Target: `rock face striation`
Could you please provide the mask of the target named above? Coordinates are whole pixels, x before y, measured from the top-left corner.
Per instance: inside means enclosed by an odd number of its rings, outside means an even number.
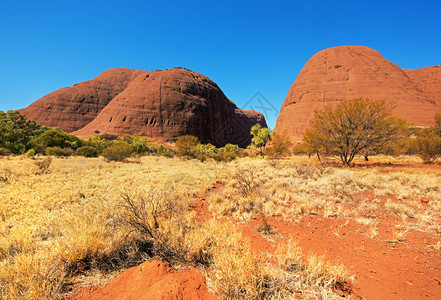
[[[29,106],[18,111],[29,119],[33,120],[41,124],[52,127],[58,127],[64,131],[71,132],[80,129],[92,121],[107,104],[117,95],[124,90],[133,79],[138,75],[147,72],[130,69],[119,68],[107,70],[102,73],[94,79],[76,84],[71,87],[65,87],[46,95]]]
[[[106,89],[110,91],[102,97],[96,93],[97,89],[91,87],[105,72],[93,80],[49,94],[22,111],[27,117],[48,126],[58,126],[62,129],[80,136],[89,136],[97,133],[119,135],[136,133],[136,134],[161,141],[166,141],[172,138],[187,134],[195,135],[203,142],[208,142],[220,147],[229,142],[244,147],[250,143],[250,127],[257,123],[267,126],[263,115],[254,111],[245,111],[238,108],[233,102],[229,100],[215,83],[204,75],[182,68],[146,72],[131,70],[130,77],[126,68],[121,79],[121,71],[113,82],[117,82],[117,86],[112,86],[111,81],[106,81],[105,88],[100,87],[99,91]],[[85,93],[86,88],[91,91],[88,97],[84,97]],[[82,97],[87,99],[87,105],[83,106],[86,102]],[[56,106],[57,113],[53,113]]]
[[[305,65],[290,89],[279,114],[275,130],[280,132],[286,130],[294,142],[300,142],[313,117],[315,110],[320,109],[327,105],[334,105],[342,101],[360,98],[366,98],[374,100],[385,99],[391,101],[397,105],[392,114],[403,118],[416,125],[427,126],[432,125],[434,113],[441,112],[441,107],[436,104],[435,96],[441,94],[439,76],[433,74],[433,78],[438,77],[438,82],[434,85],[431,79],[427,79],[426,73],[440,74],[437,67],[436,72],[432,69],[404,70],[391,62],[383,58],[379,52],[364,46],[342,46],[323,50],[314,55]]]
[[[406,73],[417,85],[429,98],[435,101],[437,105],[441,107],[441,65],[436,65],[438,66],[426,67],[418,69],[403,69]]]

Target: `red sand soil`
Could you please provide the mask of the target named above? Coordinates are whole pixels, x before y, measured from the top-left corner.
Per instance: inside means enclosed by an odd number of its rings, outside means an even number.
[[[238,222],[245,238],[249,240],[254,251],[273,253],[278,243],[284,243],[291,239],[303,249],[304,254],[324,255],[326,260],[333,264],[343,264],[354,277],[354,281],[337,293],[351,299],[441,299],[441,251],[434,246],[441,240],[440,236],[432,233],[409,229],[404,240],[399,242],[391,241],[396,225],[401,223],[400,218],[379,210],[368,216],[378,219],[377,231],[378,235],[372,238],[369,235],[369,226],[356,223],[353,218],[325,218],[319,213],[303,217],[297,221],[286,221],[277,216],[267,218],[268,223],[278,232],[279,238],[268,240],[259,233],[258,229],[262,222],[259,218],[246,222]],[[82,299],[215,299],[215,296],[208,291],[204,276],[195,270],[180,272],[172,270],[165,262],[147,262],[136,268],[129,269],[108,286],[86,295]],[[193,203],[192,208],[196,210],[201,220],[211,218],[206,197],[202,197]],[[207,194],[219,192],[223,187],[217,183]],[[388,197],[381,200],[398,201],[392,197]],[[371,199],[373,194],[366,194],[362,197]],[[424,203],[423,199],[415,199]],[[441,212],[437,217],[441,219]]]
[[[138,267],[134,267],[124,272],[108,285],[103,288],[94,291],[82,290],[78,295],[83,300],[91,300],[98,299],[102,300],[127,299],[139,300],[170,299],[216,299],[215,295],[209,291],[207,287],[205,277],[199,272],[193,269],[182,271],[177,271],[171,268],[167,263],[156,260],[145,262]]]
[[[344,291],[335,291],[341,295],[355,299],[441,299],[441,252],[434,247],[441,237],[427,232],[412,230],[407,231],[404,241],[398,242],[392,241],[393,233],[396,225],[401,223],[401,219],[379,210],[373,217],[379,221],[377,227],[378,235],[373,238],[369,237],[369,226],[362,225],[349,218],[325,218],[320,214],[306,216],[296,222],[283,220],[279,216],[267,218],[268,223],[276,230],[281,238],[271,241],[263,237],[258,230],[262,222],[259,218],[246,223],[237,223],[241,226],[244,238],[249,240],[254,251],[274,253],[278,243],[284,243],[291,239],[297,242],[305,254],[325,255],[325,259],[332,264],[343,264],[355,278],[350,287],[344,287]],[[199,217],[206,218],[210,215],[207,202],[203,198],[194,202],[193,207],[198,213]],[[373,194],[367,194],[362,196],[371,200]],[[397,201],[392,197],[382,199],[384,202],[388,199]],[[416,200],[424,203],[424,199]],[[217,185],[214,189],[222,188]]]

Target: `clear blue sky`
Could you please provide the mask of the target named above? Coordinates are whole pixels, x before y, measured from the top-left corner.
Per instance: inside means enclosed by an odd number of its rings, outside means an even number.
[[[0,0],[0,111],[23,108],[48,93],[60,88],[93,78],[106,69],[120,67],[148,70],[177,67],[185,67],[206,75],[216,82],[230,99],[242,108],[256,92],[261,92],[278,111],[291,85],[307,60],[319,50],[340,45],[365,45],[378,51],[386,58],[404,68],[417,68],[441,64],[441,4],[437,1],[356,1],[263,1],[80,1],[55,0],[51,1],[12,1]],[[269,126],[274,129],[276,117],[269,113],[267,119]]]

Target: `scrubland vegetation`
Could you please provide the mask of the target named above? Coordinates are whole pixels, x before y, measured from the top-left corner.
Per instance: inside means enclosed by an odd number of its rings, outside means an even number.
[[[314,127],[306,136],[304,144],[291,149],[292,145],[286,133],[275,133],[255,125],[251,131],[252,143],[248,150],[229,144],[219,148],[209,144],[203,144],[194,136],[177,136],[172,149],[135,135],[121,137],[98,135],[86,141],[54,128],[45,128],[12,112],[0,115],[0,155],[5,156],[0,162],[0,299],[46,299],[61,298],[71,292],[72,287],[106,284],[122,271],[147,259],[160,258],[175,265],[186,264],[205,270],[211,287],[221,297],[229,299],[339,298],[338,289],[352,282],[354,275],[348,266],[330,263],[323,257],[304,252],[294,239],[280,235],[272,224],[275,219],[299,223],[305,218],[313,215],[328,219],[340,219],[365,227],[364,234],[372,240],[379,239],[378,227],[383,220],[391,218],[392,232],[386,242],[403,243],[409,231],[425,232],[437,237],[441,236],[441,190],[440,173],[424,168],[412,168],[422,160],[426,163],[434,163],[441,154],[439,147],[441,117],[436,116],[436,125],[431,128],[409,130],[403,122],[383,116],[368,123],[347,118],[348,128],[331,122],[346,111],[357,111],[368,103],[374,111],[382,110],[385,103],[360,100],[351,107],[341,107],[329,114],[317,113],[328,126],[328,131],[335,130],[344,137],[332,141],[324,139],[325,134]],[[255,220],[261,224],[256,228],[265,239],[278,242],[274,251],[256,252],[242,233],[243,224]],[[206,201],[205,212],[198,211],[194,205],[199,201]],[[406,154],[399,157],[374,156],[381,153]],[[301,154],[317,154],[319,161]],[[368,144],[361,143],[370,129]],[[353,124],[361,124],[369,128],[360,130]],[[439,250],[439,243],[429,246]],[[387,132],[392,138],[382,138]],[[372,129],[378,125],[381,131]],[[395,164],[402,167],[389,168]]]
[[[346,267],[328,264],[323,258],[303,253],[294,241],[281,243],[277,252],[269,254],[253,252],[238,228],[242,222],[255,218],[279,217],[296,222],[306,215],[319,214],[326,218],[343,218],[357,221],[367,227],[372,239],[376,239],[375,230],[379,212],[384,212],[402,219],[390,239],[398,242],[405,237],[406,228],[441,234],[440,222],[441,196],[439,176],[426,171],[369,169],[363,168],[344,169],[334,165],[324,165],[302,158],[279,161],[274,165],[268,160],[242,159],[229,163],[149,157],[142,158],[137,164],[116,162],[108,163],[101,158],[56,158],[46,167],[35,165],[36,160],[21,157],[1,161],[0,173],[2,196],[0,207],[0,290],[3,299],[37,299],[52,298],[67,292],[72,284],[102,284],[124,269],[151,257],[158,257],[176,264],[183,263],[206,268],[214,289],[225,298],[288,298],[295,294],[303,297],[318,295],[334,298],[338,297],[333,291],[336,286],[350,280],[352,275]],[[199,220],[191,204],[204,195],[208,196],[209,210],[214,219]],[[418,200],[426,196],[430,201],[424,205]],[[215,193],[212,189],[214,185],[221,186]]]

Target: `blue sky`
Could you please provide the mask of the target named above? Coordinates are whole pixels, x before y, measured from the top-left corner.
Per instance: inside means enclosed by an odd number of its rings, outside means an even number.
[[[386,58],[404,68],[417,68],[441,64],[441,4],[437,1],[274,1],[156,1],[67,1],[63,0],[45,1],[11,1],[1,0],[0,8],[0,111],[23,108],[48,93],[60,88],[93,78],[106,69],[120,67],[149,70],[177,67],[185,67],[206,75],[216,82],[230,99],[243,109],[256,93],[260,92],[278,112],[290,87],[303,66],[310,57],[322,49],[343,45],[365,45],[378,51]],[[268,124],[274,129],[276,118],[275,113],[266,113]]]

